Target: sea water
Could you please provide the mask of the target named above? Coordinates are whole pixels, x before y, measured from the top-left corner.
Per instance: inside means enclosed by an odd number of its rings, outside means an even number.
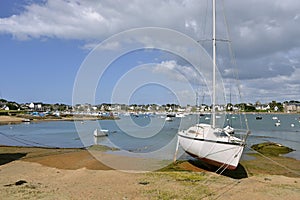
[[[195,115],[188,115],[182,118],[174,118],[171,122],[165,121],[164,117],[160,115],[149,116],[143,115],[137,116],[121,116],[119,120],[75,121],[59,121],[22,123],[13,125],[4,125],[0,126],[0,144],[4,145],[21,146],[40,146],[44,147],[77,148],[86,147],[95,144],[99,144],[111,146],[118,148],[123,152],[127,152],[146,155],[152,152],[158,152],[163,157],[171,157],[175,150],[176,142],[176,135],[178,130],[185,129],[196,123],[210,123],[210,115],[201,116]],[[247,118],[248,126],[251,132],[247,140],[247,148],[244,149],[246,153],[251,151],[249,147],[255,144],[263,142],[276,142],[296,150],[286,155],[300,160],[300,114],[279,114],[275,115],[269,114],[262,114],[262,120],[257,120],[255,114],[248,114],[244,116],[236,115],[227,115],[224,121],[231,124],[235,129],[246,129],[247,125],[241,121]],[[110,132],[107,137],[100,137],[96,138],[92,135],[95,129],[106,129]],[[271,118],[275,116],[280,120],[280,126],[275,126],[276,121]]]

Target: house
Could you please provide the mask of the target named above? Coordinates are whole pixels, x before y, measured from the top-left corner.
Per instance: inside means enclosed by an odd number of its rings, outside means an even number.
[[[256,110],[265,111],[270,110],[270,105],[268,104],[259,104],[261,105],[256,105],[255,108]]]
[[[35,104],[34,103],[30,103],[28,107],[31,109],[34,109],[35,108]]]
[[[300,103],[288,103],[284,104],[284,112],[291,113],[300,113]]]
[[[184,108],[178,108],[177,111],[180,112],[185,112],[187,110]]]

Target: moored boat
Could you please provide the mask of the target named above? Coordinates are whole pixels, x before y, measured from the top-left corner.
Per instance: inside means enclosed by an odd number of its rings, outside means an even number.
[[[178,132],[178,136],[179,142],[182,147],[188,154],[212,165],[223,167],[228,169],[233,170],[237,167],[243,151],[245,143],[244,141],[230,134],[232,133],[225,130],[218,128],[214,128],[208,124],[196,124],[188,129]]]
[[[173,121],[173,117],[167,116],[165,119],[165,121]]]
[[[98,130],[100,129],[95,129],[93,134],[94,134],[95,137],[101,137],[108,136],[108,133],[109,131],[105,129],[102,129]]]
[[[259,116],[256,116],[256,120],[262,120],[262,116],[261,115],[257,115]]]
[[[244,149],[247,137],[250,132],[248,129],[246,135],[242,140],[234,135],[234,129],[228,125],[224,128],[217,127],[216,122],[216,54],[216,1],[212,0],[213,16],[213,32],[212,43],[213,55],[212,72],[213,76],[212,87],[212,105],[211,124],[200,123],[192,126],[186,130],[180,130],[177,135],[178,137],[178,142],[176,153],[178,149],[178,145],[180,145],[186,153],[203,161],[209,164],[217,166],[221,168],[233,170],[237,168]],[[176,154],[175,152],[175,160],[176,158]]]

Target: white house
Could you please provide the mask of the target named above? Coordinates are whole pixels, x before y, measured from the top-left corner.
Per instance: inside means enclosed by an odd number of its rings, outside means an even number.
[[[178,110],[176,111],[181,112],[185,112],[187,110],[183,108],[178,108]]]
[[[41,109],[42,108],[42,104],[37,104],[37,109]]]
[[[35,106],[34,103],[30,103],[29,106],[30,109],[34,109]]]

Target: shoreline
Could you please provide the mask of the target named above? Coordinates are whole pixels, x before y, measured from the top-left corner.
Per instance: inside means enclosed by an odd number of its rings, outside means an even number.
[[[84,121],[107,120],[117,120],[120,118],[116,117],[105,117],[85,116],[81,116],[65,117],[61,117],[57,118],[51,117],[48,118],[28,116],[27,115],[23,116],[9,116],[5,115],[1,116],[0,114],[0,125],[4,125],[17,124],[24,123],[24,119],[31,119],[30,122],[35,122],[37,123],[42,122],[61,121]],[[274,112],[268,113],[264,112],[247,112],[241,114],[258,115],[300,115],[300,113],[294,113]],[[229,113],[232,114],[239,114],[237,113]]]
[[[81,116],[75,117],[70,117],[52,118],[41,118],[43,117],[37,118],[39,117],[35,118],[32,117],[30,121],[30,122],[23,121],[25,120],[23,119],[30,119],[28,116],[24,117],[10,116],[0,116],[0,125],[21,124],[19,123],[31,123],[31,122],[36,123],[44,122],[61,121],[87,121],[106,120],[118,120],[118,118],[112,117],[93,117],[85,116],[79,117]]]

